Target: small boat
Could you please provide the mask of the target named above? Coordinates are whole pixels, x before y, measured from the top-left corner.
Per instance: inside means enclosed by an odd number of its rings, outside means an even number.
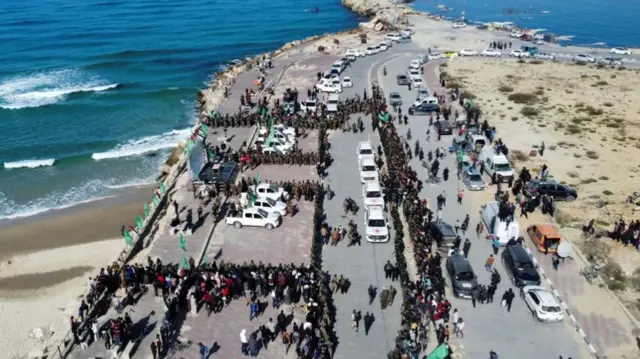
[[[314,13],[316,13],[320,12],[320,11],[319,7],[313,7],[309,9],[309,12]]]

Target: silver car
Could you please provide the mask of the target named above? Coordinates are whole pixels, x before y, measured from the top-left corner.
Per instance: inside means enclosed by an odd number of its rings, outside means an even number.
[[[473,166],[468,166],[464,168],[463,167],[462,176],[463,181],[469,190],[476,191],[480,191],[485,189],[485,183],[477,169]]]

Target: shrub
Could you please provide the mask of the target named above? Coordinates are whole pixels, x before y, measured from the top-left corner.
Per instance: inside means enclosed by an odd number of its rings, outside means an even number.
[[[513,150],[510,152],[511,156],[510,156],[513,161],[523,162],[528,160],[529,158],[529,156],[525,153],[523,151],[517,150]]]
[[[541,60],[533,60],[528,63],[536,65],[542,64],[545,62]]]
[[[535,94],[523,93],[515,93],[508,96],[509,100],[519,104],[534,105],[538,100],[537,96]]]
[[[608,190],[604,190],[602,193],[605,195],[613,195],[613,192],[612,192]]]
[[[526,106],[521,109],[521,114],[525,116],[526,117],[533,117],[538,115],[539,113],[539,111],[538,110],[534,108],[529,106]]]
[[[609,84],[605,81],[599,81],[594,84],[597,86],[605,86]]]
[[[601,277],[610,290],[622,290],[626,289],[627,283],[627,278],[621,266],[616,262],[609,260],[602,268],[602,273]]]
[[[502,92],[503,93],[509,93],[514,91],[515,90],[511,87],[506,85],[502,85],[498,87],[498,91]]]
[[[601,109],[597,109],[591,106],[587,106],[584,110],[586,113],[592,116],[596,116],[601,115],[605,112]]]
[[[600,176],[599,179],[602,180],[608,180],[610,179],[606,176]]]
[[[323,52],[325,51],[325,47],[323,46],[318,46],[318,52]]]
[[[589,158],[592,159],[598,159],[599,157],[599,155],[594,151],[587,151],[585,155]]]
[[[578,173],[574,171],[571,171],[566,174],[571,178],[576,178],[580,175]]]
[[[585,179],[580,182],[582,184],[587,184],[596,183],[597,181],[596,179],[590,178],[589,179]]]
[[[611,249],[605,242],[598,238],[593,238],[584,241],[580,244],[580,248],[582,252],[588,260],[598,263],[604,263],[610,255]]]

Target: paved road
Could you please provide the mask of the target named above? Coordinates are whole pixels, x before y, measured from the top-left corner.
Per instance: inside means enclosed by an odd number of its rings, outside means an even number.
[[[494,303],[473,308],[471,302],[453,298],[452,302],[467,323],[466,338],[459,340],[469,358],[478,358],[486,356],[489,350],[493,349],[503,356],[509,358],[554,358],[559,355],[576,357],[582,357],[584,344],[578,342],[572,328],[567,324],[542,324],[533,320],[524,302],[519,299],[515,300],[511,313],[507,313],[505,308],[501,307],[498,300]],[[469,204],[470,200],[463,200],[462,206],[456,203],[456,194],[459,185],[454,175],[448,181],[438,185],[425,185],[421,195],[429,199],[430,203],[435,203],[436,196],[444,191],[447,201],[443,216],[444,221],[453,224],[458,220],[462,222],[466,213],[472,217],[470,228],[474,228],[478,220],[477,209]],[[410,116],[408,126],[398,126],[399,133],[404,135],[407,129],[411,129],[412,135],[411,148],[418,138],[424,151],[434,150],[438,147],[447,147],[452,139],[447,135],[438,143],[432,135],[432,142],[427,143],[425,134],[428,127],[427,117]],[[477,238],[474,234],[466,236],[473,240],[469,259],[481,283],[489,284],[490,274],[484,270],[484,263],[491,251],[490,244]],[[404,109],[409,108],[409,102],[415,98],[415,89],[410,93],[406,87],[399,88],[391,76],[384,77],[379,75],[380,83],[387,93],[393,91],[399,92],[405,102]],[[406,56],[391,60],[386,65],[390,73],[403,72],[411,58]],[[428,86],[436,87],[437,79],[434,70],[436,63],[425,66],[425,78]],[[511,286],[506,279],[506,275],[500,263],[497,267],[504,279],[498,289],[498,297]],[[420,164],[419,160],[414,157],[410,163],[418,172],[420,177],[426,178],[426,171]],[[455,174],[454,156],[449,156],[441,162],[441,168],[448,167]]]

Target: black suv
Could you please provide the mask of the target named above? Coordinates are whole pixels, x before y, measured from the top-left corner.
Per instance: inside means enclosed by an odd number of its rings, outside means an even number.
[[[425,104],[427,103],[416,106],[411,106],[408,111],[410,116],[411,115],[429,115],[433,113],[434,112],[438,112],[440,111],[439,106],[438,104]]]
[[[437,131],[441,131],[441,135],[451,135],[453,134],[453,130],[451,125],[448,121],[444,120],[442,120],[434,122],[434,127]]]
[[[428,228],[431,238],[435,239],[439,247],[448,249],[453,247],[457,236],[453,227],[446,223],[441,221],[440,223],[433,222],[429,223]]]
[[[520,245],[516,244],[517,245],[507,245],[502,252],[502,262],[507,272],[515,286],[520,287],[531,285],[541,285],[541,279],[530,256],[524,248]]]
[[[405,75],[400,74],[396,76],[397,84],[397,85],[404,86],[409,85],[410,82],[407,76]]]
[[[577,191],[567,185],[558,183],[550,180],[545,181],[535,180],[531,180],[524,186],[523,193],[528,197],[533,197],[535,194],[538,198],[545,194],[551,196],[555,200],[561,200],[572,201],[577,198]]]

